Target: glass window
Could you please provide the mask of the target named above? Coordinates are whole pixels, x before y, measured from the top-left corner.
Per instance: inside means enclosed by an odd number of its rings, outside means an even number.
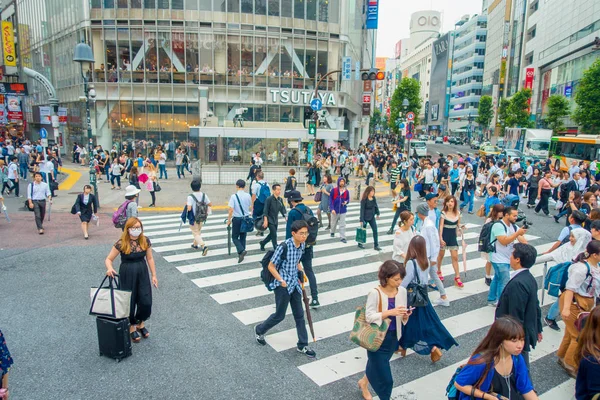
[[[187,64],[185,57],[185,34],[181,31],[172,31],[171,57],[173,78],[173,83],[185,83],[186,72],[192,72],[193,70],[192,64]]]
[[[240,78],[242,74],[240,54],[240,36],[229,35],[227,38],[227,67],[228,85],[240,85]]]
[[[213,74],[214,76],[213,63],[212,51],[213,45],[213,36],[210,34],[200,34],[200,40],[198,44],[199,48],[199,67],[201,64],[199,80],[201,84],[207,84],[209,85],[213,83]]]
[[[253,86],[253,76],[256,69],[254,62],[254,37],[250,36],[241,36],[241,60],[242,80],[241,84],[244,86]]]
[[[133,106],[131,102],[120,102],[120,117],[122,138],[120,142],[124,143],[132,141],[134,138],[134,131],[133,110]]]
[[[324,22],[328,22],[329,8],[329,1],[331,0],[318,0],[319,3],[318,16],[319,21]]]
[[[104,8],[107,9],[111,9],[115,7],[115,0],[104,0]]]
[[[120,137],[120,131],[121,119],[119,107],[119,102],[111,101],[108,102],[109,128],[112,132],[113,138]]]
[[[255,0],[255,14],[260,15],[266,15],[267,9],[267,0]]]
[[[226,12],[226,0],[214,0],[214,11]]]
[[[281,16],[291,18],[292,16],[292,4],[293,0],[281,0]]]
[[[241,12],[244,13],[253,13],[253,0],[241,0]]]
[[[227,71],[228,67],[227,50],[226,36],[219,34],[214,36],[214,40],[213,44],[214,52],[214,67],[216,84],[220,85],[224,85],[226,82]]]
[[[160,83],[171,83],[171,71],[173,70],[173,66],[172,61],[167,52],[164,45],[168,46],[171,41],[171,32],[158,32],[158,40],[157,45],[158,57],[159,79]]]
[[[171,6],[173,10],[183,10],[184,8],[184,4],[183,6],[184,0],[172,0],[172,2]]]
[[[269,0],[268,5],[268,15],[271,16],[279,16],[280,14],[280,7],[279,0]]]
[[[137,139],[145,139],[148,125],[145,103],[143,102],[134,102],[133,109],[134,126],[135,130],[135,135]]]
[[[254,71],[255,75],[255,85],[261,87],[265,87],[266,85],[267,66],[265,61],[267,56],[267,41],[266,37],[255,37],[255,67]]]
[[[223,163],[226,164],[242,163],[242,140],[244,139],[238,138],[223,138]]]
[[[185,55],[186,61],[186,83],[193,83],[197,84],[199,82],[198,77],[199,68],[198,57],[198,33],[186,33]]]
[[[141,29],[130,29],[131,43],[130,68],[132,72],[132,81],[135,83],[140,83],[144,81],[145,59],[145,55],[144,42],[142,33]]]
[[[91,5],[92,8],[101,8],[102,6],[102,0],[92,0]]]
[[[240,0],[227,0],[227,12],[239,12],[240,10]]]
[[[145,52],[145,60],[146,78],[146,82],[154,83],[158,82],[158,71],[160,67],[158,60],[157,36],[155,31],[151,31],[145,30],[145,35],[147,42],[147,47],[144,48]]]
[[[157,0],[157,3],[158,9],[169,9],[169,0]]]
[[[304,0],[294,0],[294,18],[299,19],[304,19],[304,7],[305,5]]]
[[[117,4],[118,8],[128,8],[128,1],[126,0],[118,0]]]
[[[281,48],[278,39],[273,38],[269,38],[269,48],[268,55],[274,55],[270,61],[269,66],[267,71],[268,79],[268,87],[279,87],[281,72],[280,63],[280,54]]]
[[[311,20],[316,20],[317,18],[316,13],[317,15],[317,1],[319,0],[307,0],[306,2],[307,6],[306,11],[306,19]]]
[[[198,0],[200,1],[199,8],[200,10],[205,11],[211,11],[212,9],[212,0]]]
[[[279,122],[280,117],[280,113],[279,110],[280,106],[278,105],[268,105],[267,108],[267,122]]]
[[[144,0],[144,8],[149,9],[155,9],[156,7],[156,0]]]
[[[185,9],[188,10],[198,10],[198,0],[185,0]]]
[[[304,76],[310,79],[314,79],[316,75],[317,59],[317,53],[316,48],[317,42],[313,39],[306,39],[306,46],[304,63],[305,73],[307,74]]]
[[[328,14],[329,22],[334,23],[339,23],[339,0],[329,0],[329,12]]]
[[[288,88],[292,88],[292,83],[294,72],[291,51],[293,55],[292,40],[286,40],[282,42],[280,54],[281,74],[281,87]]]
[[[131,8],[133,8],[138,9],[142,7],[142,0],[130,0]]]

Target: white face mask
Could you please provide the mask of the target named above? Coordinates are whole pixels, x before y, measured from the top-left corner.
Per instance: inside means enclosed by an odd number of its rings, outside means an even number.
[[[142,229],[140,228],[131,228],[127,231],[129,231],[129,235],[133,238],[136,238],[140,236],[142,232]]]

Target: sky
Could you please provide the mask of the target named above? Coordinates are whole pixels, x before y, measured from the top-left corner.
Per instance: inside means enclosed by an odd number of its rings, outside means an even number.
[[[377,45],[376,57],[393,57],[396,42],[403,38],[408,38],[410,35],[410,15],[416,11],[429,10],[442,11],[442,33],[453,29],[454,25],[463,15],[467,14],[472,15],[481,13],[482,4],[482,0],[379,0],[379,15]]]

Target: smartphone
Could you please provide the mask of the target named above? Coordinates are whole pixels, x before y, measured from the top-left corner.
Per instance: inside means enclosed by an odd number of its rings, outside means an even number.
[[[415,307],[410,307],[409,306],[408,311],[411,311],[415,309]]]

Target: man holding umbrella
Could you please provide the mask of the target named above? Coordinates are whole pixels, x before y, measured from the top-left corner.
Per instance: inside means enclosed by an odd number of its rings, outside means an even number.
[[[284,320],[288,305],[291,305],[293,315],[295,320],[298,337],[297,351],[311,358],[316,358],[316,352],[308,347],[308,334],[306,328],[304,316],[301,281],[304,280],[302,267],[300,262],[305,246],[305,242],[308,236],[308,224],[302,220],[292,222],[291,231],[292,237],[288,239],[277,247],[272,257],[268,268],[274,279],[269,287],[274,291],[276,311],[267,318],[268,319],[254,328],[256,341],[262,345],[266,345],[265,334],[272,328]],[[287,249],[287,255],[282,253]]]

